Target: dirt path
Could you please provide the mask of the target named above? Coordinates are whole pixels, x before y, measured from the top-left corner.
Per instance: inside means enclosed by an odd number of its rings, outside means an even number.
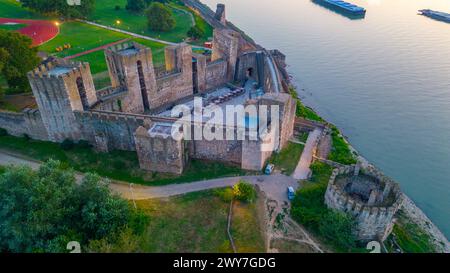
[[[296,187],[297,183],[292,177],[279,174],[268,176],[246,176],[221,178],[190,183],[174,184],[163,186],[151,186],[137,185],[122,181],[113,181],[110,185],[110,189],[127,199],[140,200],[145,199],[169,197],[188,193],[210,189],[227,187],[232,186],[239,182],[240,180],[244,180],[254,185],[258,185],[261,190],[264,191],[268,198],[276,200],[280,203],[288,202],[286,191],[287,187],[291,186]],[[0,150],[0,165],[6,166],[11,164],[16,165],[26,165],[36,169],[43,163],[17,154],[6,151]],[[83,173],[76,173],[77,181],[81,181],[83,177]]]
[[[68,56],[63,59],[71,59],[75,58],[92,53],[97,51],[104,50],[109,47],[118,44],[123,43],[131,39],[124,39],[122,40],[121,40],[104,45],[99,47],[95,48],[69,56]]]

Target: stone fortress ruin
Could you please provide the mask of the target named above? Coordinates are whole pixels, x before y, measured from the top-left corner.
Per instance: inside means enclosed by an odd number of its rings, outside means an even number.
[[[362,241],[368,241],[375,240],[384,241],[388,236],[392,230],[394,216],[402,204],[403,196],[397,183],[385,176],[380,171],[369,165],[366,169],[361,169],[360,165],[353,165],[335,169],[331,175],[325,197],[325,202],[328,207],[334,209],[348,213],[356,218],[357,226],[355,232],[358,239]]]
[[[134,42],[128,42],[105,49],[105,57],[112,85],[97,91],[94,85],[89,64],[50,57],[37,68],[27,74],[39,110],[27,110],[22,113],[0,112],[0,126],[13,135],[20,136],[25,134],[34,139],[62,142],[67,139],[75,141],[89,141],[98,151],[107,152],[115,149],[137,151],[141,169],[159,172],[182,173],[186,164],[191,158],[232,163],[249,170],[261,170],[270,154],[284,147],[293,133],[296,103],[288,92],[289,79],[285,70],[285,56],[278,51],[269,51],[257,45],[253,41],[230,25],[225,18],[225,5],[219,5],[216,14],[205,17],[214,26],[212,54],[196,54],[190,45],[182,43],[165,48],[165,67],[154,67],[151,49]],[[279,111],[279,120],[266,120],[266,125],[258,130],[259,137],[253,140],[245,129],[233,124],[210,123],[211,112],[226,106],[253,105],[258,110],[277,105]],[[244,138],[200,139],[186,136],[187,132],[207,127],[211,131],[222,131],[232,135],[237,135],[244,130]],[[199,113],[202,118],[198,121],[188,123],[191,128],[177,127],[176,122],[184,115],[173,115],[172,110],[176,105],[185,105],[189,114]],[[247,113],[246,120],[259,120],[261,111],[255,113]],[[172,134],[175,127],[184,137],[174,138]],[[194,108],[195,99],[203,99],[200,107]],[[273,145],[270,150],[261,148],[269,144]]]

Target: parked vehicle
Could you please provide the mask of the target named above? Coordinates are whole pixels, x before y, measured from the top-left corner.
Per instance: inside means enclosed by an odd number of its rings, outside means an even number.
[[[287,193],[288,199],[292,201],[295,197],[295,192],[293,187],[288,187],[287,189]]]
[[[275,166],[273,164],[269,164],[266,166],[265,173],[267,175],[273,174],[272,173],[273,171]]]

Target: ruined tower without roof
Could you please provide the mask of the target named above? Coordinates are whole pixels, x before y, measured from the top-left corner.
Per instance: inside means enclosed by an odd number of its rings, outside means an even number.
[[[88,110],[97,100],[89,64],[77,62],[67,62],[61,59],[52,59],[27,74],[35,98],[39,108],[42,119],[51,141],[60,142],[66,139],[78,140],[82,137],[79,126],[74,115],[73,111],[81,111]]]
[[[358,239],[363,241],[378,240],[384,241],[388,236],[392,230],[393,222],[393,217],[402,204],[403,197],[399,187],[396,183],[371,166],[363,170],[356,165],[335,169],[332,173],[325,196],[325,202],[328,207],[348,213],[356,219],[357,225],[355,232]]]

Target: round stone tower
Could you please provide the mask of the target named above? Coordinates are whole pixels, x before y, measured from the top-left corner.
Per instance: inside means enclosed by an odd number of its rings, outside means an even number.
[[[385,176],[379,171],[371,166],[365,169],[360,169],[360,165],[353,165],[339,168],[334,170],[331,176],[325,196],[325,203],[330,208],[346,212],[354,216],[357,222],[355,233],[358,239],[362,241],[380,240],[384,241],[388,236],[392,230],[393,222],[393,217],[402,203],[402,194],[397,183]]]

